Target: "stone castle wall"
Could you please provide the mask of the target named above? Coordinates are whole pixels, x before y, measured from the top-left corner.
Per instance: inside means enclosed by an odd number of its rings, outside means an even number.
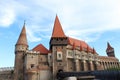
[[[0,68],[0,80],[13,80],[13,76],[14,68],[12,67],[3,67],[5,68]]]

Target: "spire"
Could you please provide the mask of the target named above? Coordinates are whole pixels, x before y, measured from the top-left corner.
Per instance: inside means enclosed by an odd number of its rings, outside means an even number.
[[[24,45],[28,46],[27,42],[26,31],[25,26],[25,22],[24,20],[24,24],[21,32],[17,42],[16,45]]]
[[[93,46],[93,54],[96,54],[96,51]]]
[[[82,51],[83,50],[81,42],[80,43],[80,51]]]
[[[75,50],[76,45],[74,41],[73,46],[73,50]]]
[[[87,47],[87,51],[89,54],[90,50],[88,44]]]
[[[107,42],[107,47],[106,52],[109,57],[115,57],[114,48],[110,46],[112,45],[109,44],[109,42]]]
[[[108,41],[107,43],[107,47],[106,51],[109,50],[113,49],[109,43]]]
[[[55,23],[54,21],[54,26],[52,34],[52,37],[66,37],[63,30],[59,20],[57,15],[56,14]]]

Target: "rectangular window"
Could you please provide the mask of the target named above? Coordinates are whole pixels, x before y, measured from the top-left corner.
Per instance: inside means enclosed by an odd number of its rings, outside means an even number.
[[[57,52],[57,60],[62,60],[62,52]]]

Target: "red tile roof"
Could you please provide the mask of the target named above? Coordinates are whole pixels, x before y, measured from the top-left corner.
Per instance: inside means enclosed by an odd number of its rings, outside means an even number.
[[[92,53],[93,50],[86,42],[76,39],[69,37],[68,38],[68,44],[73,45],[73,47],[77,46],[75,47],[80,47],[80,51],[81,50],[87,49],[85,50],[90,52],[91,51]]]
[[[52,36],[53,37],[66,37],[63,30],[59,20],[57,16],[56,16],[55,20],[54,25]]]
[[[46,48],[41,44],[38,45],[34,48],[31,50],[36,51],[40,51],[41,54],[48,54],[49,50]]]
[[[76,46],[77,47],[80,47],[81,52],[83,50],[88,52],[92,52],[93,54],[93,49],[86,43],[83,41],[72,38],[68,37],[68,44],[72,45],[74,50]],[[64,32],[61,25],[59,20],[57,15],[55,19],[54,26],[52,36],[52,38],[59,37],[57,38],[62,37],[67,37],[64,33]]]

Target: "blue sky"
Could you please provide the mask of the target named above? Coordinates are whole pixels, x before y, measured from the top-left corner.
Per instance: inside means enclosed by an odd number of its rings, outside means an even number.
[[[14,51],[15,45],[20,33],[24,23],[24,20],[26,20],[26,24],[27,36],[29,45],[29,49],[33,48],[37,45],[41,43],[45,45],[48,49],[49,47],[49,42],[53,27],[56,14],[57,14],[64,30],[65,34],[72,37],[85,41],[92,47],[94,47],[99,54],[99,55],[106,56],[106,50],[107,42],[110,42],[111,46],[114,47],[116,56],[119,60],[120,58],[120,34],[120,1],[118,0],[0,0],[0,45],[0,60],[0,67],[9,67],[14,66]]]

